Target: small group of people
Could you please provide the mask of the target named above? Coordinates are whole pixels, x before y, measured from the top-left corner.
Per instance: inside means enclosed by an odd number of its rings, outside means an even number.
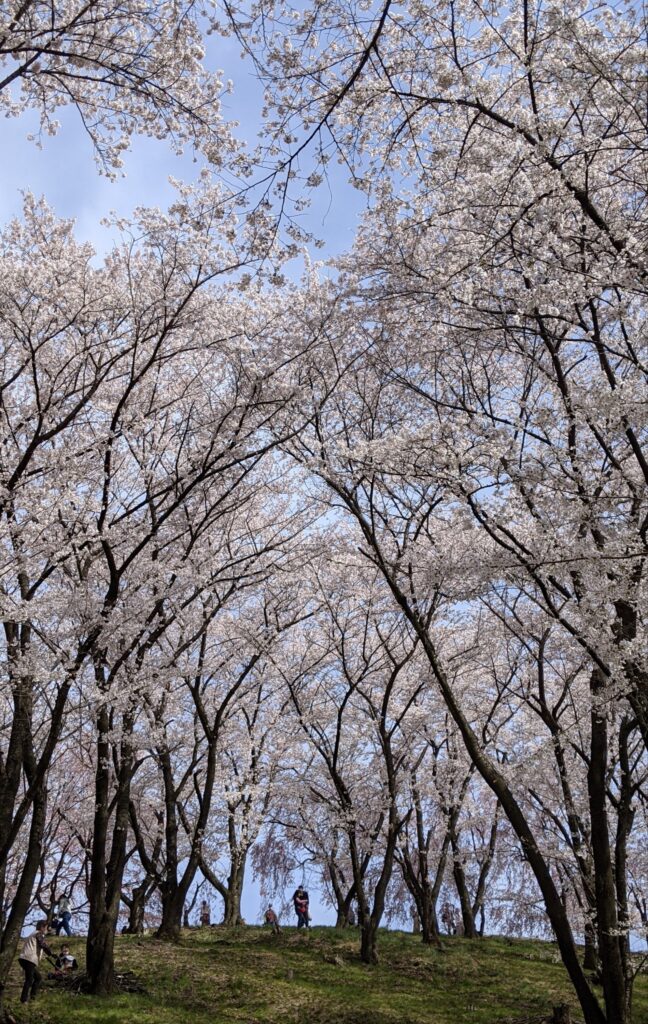
[[[43,980],[40,965],[43,954],[48,955],[55,969],[47,975],[55,980],[63,978],[77,970],[78,964],[67,943],[63,944],[57,955],[46,942],[46,938],[48,927],[48,920],[39,920],[36,926],[36,930],[24,939],[18,961],[24,973],[24,982],[20,999],[21,1003],[26,1003],[37,995]]]
[[[292,898],[293,904],[297,918],[297,926],[299,930],[301,927],[309,928],[311,919],[309,909],[309,894],[301,885],[294,893]],[[271,903],[264,912],[264,923],[270,926],[274,934],[280,934],[281,930],[278,916]]]

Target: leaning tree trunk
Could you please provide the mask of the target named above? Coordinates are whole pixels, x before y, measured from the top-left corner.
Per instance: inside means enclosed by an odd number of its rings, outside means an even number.
[[[441,946],[440,932],[436,910],[437,903],[445,871],[450,843],[450,828],[446,829],[433,883],[431,885],[428,861],[429,849],[429,842],[425,837],[425,832],[422,808],[417,794],[415,794],[415,811],[416,817],[417,851],[416,862],[412,860],[409,849],[405,847],[398,859],[405,883],[416,906],[420,922],[420,932],[423,943]]]
[[[484,750],[480,741],[458,703],[456,696],[439,660],[435,646],[430,637],[428,626],[401,587],[384,558],[371,524],[366,519],[354,498],[337,481],[327,477],[327,481],[346,503],[356,518],[368,544],[373,548],[380,568],[398,604],[417,632],[447,707],[461,734],[467,751],[480,774],[498,798],[527,858],[543,896],[548,916],[552,925],[564,965],[578,996],[586,1024],[612,1024],[613,1018],[606,1018],[581,966],[569,921],[562,905],[548,865],[542,854],[523,811],[507,781]]]
[[[177,804],[170,759],[165,747],[159,751],[165,789],[166,818],[165,839],[165,852],[166,862],[165,877],[160,887],[162,902],[162,919],[155,938],[176,942],[181,932],[184,905],[199,867],[204,863],[202,855],[202,838],[208,822],[216,774],[216,746],[219,728],[215,727],[209,738],[207,751],[206,768],[199,813],[193,827],[183,818],[184,828],[191,840],[191,849],[183,871],[180,876],[177,848]]]
[[[383,859],[382,869],[374,891],[373,906],[370,914],[365,914],[361,926],[361,958],[364,963],[373,964],[378,963],[377,946],[377,938],[378,930],[384,911],[386,894],[392,875],[397,841],[404,822],[398,820],[395,803],[393,767],[389,751],[386,761],[390,786],[389,826]]]
[[[45,827],[47,795],[45,783],[37,785],[33,800],[27,854],[20,875],[18,884],[5,925],[0,936],[0,1022],[3,1018],[4,1012],[3,1000],[7,978],[19,941],[24,920],[28,910],[33,887],[40,860],[42,844]]]

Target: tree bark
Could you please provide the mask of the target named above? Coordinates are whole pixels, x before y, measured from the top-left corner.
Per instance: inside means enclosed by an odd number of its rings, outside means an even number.
[[[47,791],[44,783],[39,783],[34,794],[27,853],[21,872],[16,892],[0,938],[0,1017],[3,1011],[4,995],[8,974],[17,949],[25,917],[28,911],[33,887],[40,860],[46,817]]]
[[[97,762],[95,784],[95,810],[89,890],[90,911],[86,951],[86,968],[89,980],[89,991],[95,995],[108,995],[115,991],[114,952],[114,937],[119,913],[123,876],[126,860],[126,847],[128,828],[130,793],[134,762],[131,740],[133,721],[128,713],[122,717],[122,735],[117,776],[117,791],[114,803],[114,818],[109,858],[107,850],[109,821],[112,809],[110,796],[111,780],[112,743],[110,737],[113,725],[113,716],[104,704],[97,715]]]
[[[246,863],[246,852],[239,850],[236,856],[231,860],[227,888],[224,905],[223,924],[227,926],[237,926],[242,924],[241,907],[241,902]]]
[[[477,937],[471,902],[466,885],[462,854],[459,845],[459,836],[454,828],[451,837],[453,856],[453,875],[462,913],[463,933],[466,938],[473,939]]]
[[[601,962],[601,972],[607,1016],[611,1024],[625,1024],[629,1021],[626,982],[619,925],[606,804],[606,781],[608,765],[608,740],[606,710],[600,706],[605,690],[605,679],[598,668],[592,672],[590,685],[593,702],[591,716],[591,747],[588,782],[593,854],[595,873],[598,942]]]
[[[584,955],[584,966],[586,970],[597,971],[599,966],[598,953],[596,938],[596,928],[594,922],[587,920],[585,924],[584,935],[585,940]]]

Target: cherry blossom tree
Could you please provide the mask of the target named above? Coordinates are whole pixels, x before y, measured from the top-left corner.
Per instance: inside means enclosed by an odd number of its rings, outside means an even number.
[[[4,10],[0,27],[0,105],[6,116],[16,117],[31,109],[38,113],[39,134],[55,134],[60,126],[54,117],[60,108],[73,107],[91,141],[100,170],[113,177],[123,164],[123,154],[134,132],[165,140],[179,152],[186,143],[203,153],[217,167],[231,148],[228,130],[220,118],[220,100],[224,87],[217,73],[205,70],[205,44],[198,10],[192,2],[139,4],[99,0],[89,3],[73,0],[55,6],[39,1],[10,3]]]
[[[314,161],[340,154],[373,204],[341,282],[374,338],[383,416],[351,432],[357,411],[347,403],[347,437],[331,417],[319,430],[347,446],[347,466],[330,459],[322,475],[357,520],[372,558],[389,580],[396,600],[429,637],[420,611],[425,589],[410,593],[404,548],[423,547],[435,487],[456,511],[456,529],[477,528],[492,581],[517,587],[579,645],[588,663],[590,723],[588,799],[605,1006],[603,1013],[577,961],[557,890],[514,801],[491,760],[487,767],[440,664],[438,646],[422,641],[473,761],[492,786],[529,855],[587,1021],[627,1020],[631,1011],[623,903],[614,889],[615,840],[609,829],[606,787],[612,710],[619,702],[647,741],[646,678],[641,655],[645,590],[647,464],[645,455],[643,313],[645,300],[644,221],[641,142],[646,128],[638,73],[643,61],[644,16],[629,4],[584,11],[575,3],[558,9],[512,4],[492,10],[469,4],[339,4],[303,7],[261,2],[245,12],[252,26],[263,23],[265,40],[248,32],[251,47],[260,46],[270,105],[269,127],[277,147],[287,138],[279,169],[289,173],[315,140]],[[396,527],[406,493],[410,534]],[[311,464],[322,463],[320,435],[309,448]],[[395,472],[403,482],[397,502],[393,497]],[[282,25],[294,24],[289,43]],[[385,471],[378,489],[375,468]]]

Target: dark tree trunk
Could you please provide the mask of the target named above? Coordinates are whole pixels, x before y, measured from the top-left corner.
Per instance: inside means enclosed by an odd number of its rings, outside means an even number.
[[[191,835],[191,850],[181,877],[179,877],[177,851],[177,826],[168,827],[169,816],[165,836],[170,844],[167,848],[167,859],[171,853],[171,861],[167,860],[167,868],[165,878],[160,888],[162,899],[162,919],[155,938],[176,942],[180,934],[184,904],[199,867],[203,862],[201,849],[202,845],[202,836],[208,820],[215,779],[216,763],[216,744],[217,732],[215,731],[209,743],[207,757],[206,773],[203,788],[200,811]],[[175,822],[175,797],[172,821]]]
[[[441,946],[436,907],[445,869],[450,842],[450,831],[446,830],[433,884],[430,880],[430,872],[428,860],[431,834],[426,831],[423,810],[414,772],[412,790],[415,818],[417,851],[413,859],[407,844],[397,857],[405,883],[415,903],[420,923],[420,932],[423,943]]]
[[[606,709],[599,706],[605,687],[605,681],[600,670],[594,669],[591,678],[591,688],[593,705],[591,716],[591,753],[588,774],[588,786],[596,892],[598,942],[601,965],[601,974],[608,1020],[614,1024],[626,1024],[629,1020],[626,987],[626,975],[623,956],[623,938],[619,933],[619,922],[617,912],[617,897],[612,860],[606,802],[606,780],[608,765],[608,742]]]
[[[191,849],[184,868],[180,876],[177,848],[178,811],[182,817],[182,808],[177,805],[177,794],[174,786],[171,760],[165,747],[158,751],[164,780],[166,817],[166,874],[160,889],[163,907],[162,919],[156,938],[175,941],[180,933],[184,903],[200,866],[204,865],[203,874],[206,868],[202,854],[202,838],[208,823],[216,776],[216,753],[221,724],[229,701],[238,690],[261,656],[255,653],[247,662],[210,724],[200,696],[200,682],[190,687],[207,742],[207,752],[204,779],[199,801],[199,812],[192,828],[183,816],[183,826],[191,842]],[[202,635],[199,664],[202,665],[206,648],[207,632]],[[224,896],[223,887],[219,882],[215,888]],[[238,912],[240,918],[240,895]]]
[[[185,893],[176,885],[171,893],[163,890],[162,909],[162,915],[160,924],[154,936],[164,941],[175,942],[179,940],[182,924],[182,919],[185,900]]]
[[[584,965],[585,969],[596,972],[599,966],[595,924],[588,920],[585,925],[584,934],[585,941],[584,952]]]
[[[189,887],[180,886],[178,878],[178,832],[179,828],[176,799],[176,794],[171,757],[167,747],[160,747],[157,751],[164,787],[165,821],[164,841],[165,845],[164,878],[159,887],[162,905],[162,915],[160,924],[156,932],[156,938],[166,941],[176,942],[179,938],[182,925],[182,917],[186,894]]]
[[[144,930],[145,911],[149,885],[149,880],[145,879],[140,885],[133,888],[129,908],[129,918],[126,933],[131,934],[142,934]]]
[[[89,893],[90,910],[86,952],[86,965],[90,992],[95,995],[108,995],[115,991],[114,952],[114,938],[120,907],[123,876],[126,863],[126,849],[129,815],[130,788],[134,767],[134,760],[131,739],[133,720],[128,713],[122,717],[122,735],[117,773],[117,790],[114,802],[114,817],[109,857],[107,848],[110,815],[113,809],[111,802],[111,765],[113,749],[110,737],[113,727],[113,716],[105,706],[100,709],[97,719],[98,736],[95,787],[95,809]]]
[[[579,959],[569,921],[562,905],[548,865],[540,850],[523,811],[507,781],[487,754],[459,705],[455,694],[438,658],[436,648],[429,634],[427,625],[395,579],[391,568],[384,559],[371,525],[364,516],[354,497],[340,487],[339,482],[328,479],[330,484],[341,496],[357,519],[367,541],[375,552],[378,564],[397,602],[417,632],[447,707],[461,734],[467,751],[480,774],[495,794],[520,842],[543,896],[548,916],[554,931],[563,962],[578,996],[586,1024],[609,1024],[585,975]]]
[[[345,928],[349,926],[349,915],[352,903],[355,896],[355,883],[349,889],[343,873],[336,864],[337,850],[335,848],[327,859],[327,867],[336,902],[336,928]]]
[[[377,937],[378,925],[371,914],[367,914],[361,926],[361,942],[360,951],[361,959],[364,963],[372,965],[378,963],[377,948]]]
[[[477,937],[471,902],[466,885],[462,854],[459,845],[458,833],[453,829],[451,837],[453,856],[453,875],[460,903],[463,926],[463,933],[466,938],[473,939]]]
[[[629,740],[635,725],[624,718],[619,731],[619,761],[621,773],[619,803],[617,811],[617,827],[614,848],[614,873],[620,932],[619,940],[625,979],[625,988],[627,1015],[630,1019],[634,978],[630,952],[630,918],[628,902],[627,873],[627,842],[631,832],[635,814],[632,804],[634,793],[629,755]]]
[[[388,828],[381,871],[374,891],[373,906],[370,914],[365,914],[361,927],[361,960],[371,965],[377,963],[377,933],[384,911],[386,894],[392,875],[396,849],[398,838],[407,819],[399,820],[396,803],[396,793],[397,781],[390,743],[391,737],[382,720],[380,732],[389,790]],[[360,880],[355,880],[357,889]]]
[[[29,833],[27,855],[21,870],[17,888],[4,927],[0,936],[0,1019],[2,1014],[5,988],[8,975],[20,938],[22,928],[29,906],[35,878],[38,870],[45,827],[47,796],[46,786],[42,783],[36,787],[32,805],[32,814]]]
[[[242,924],[241,907],[241,902],[246,864],[246,852],[240,850],[230,864],[230,870],[228,878],[227,890],[224,901],[224,907],[223,924],[232,927]]]
[[[490,831],[489,841],[485,857],[481,863],[475,896],[472,906],[472,913],[473,921],[476,921],[479,915],[480,922],[477,934],[480,938],[484,936],[485,924],[485,899],[487,882],[495,856],[499,824],[500,805],[499,801],[495,806],[494,815]]]

